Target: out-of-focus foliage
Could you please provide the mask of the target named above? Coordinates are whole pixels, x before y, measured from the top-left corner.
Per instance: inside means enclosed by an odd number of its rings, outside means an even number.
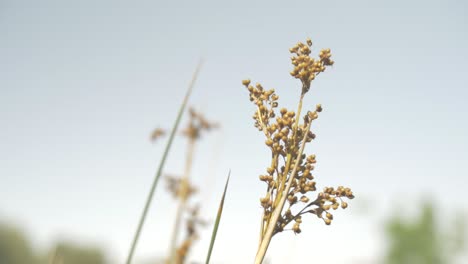
[[[49,253],[34,252],[28,238],[17,228],[6,224],[0,223],[0,264],[74,264],[105,264],[106,262],[104,254],[99,248],[79,246],[68,242],[57,243]]]
[[[12,226],[0,223],[0,264],[28,264],[37,263],[34,253],[31,247],[29,242],[24,234],[16,228]]]
[[[419,215],[416,219],[408,220],[403,219],[397,214],[389,220],[386,227],[386,233],[389,246],[385,262],[387,264],[447,264],[452,263],[456,256],[463,249],[464,243],[465,227],[463,219],[460,215],[452,219],[448,216],[437,215],[434,206],[429,203],[425,203]],[[436,220],[443,218],[449,229],[444,230]]]
[[[100,249],[86,246],[81,246],[68,242],[61,242],[57,244],[55,251],[52,255],[56,254],[57,264],[106,264],[105,258],[103,253]]]

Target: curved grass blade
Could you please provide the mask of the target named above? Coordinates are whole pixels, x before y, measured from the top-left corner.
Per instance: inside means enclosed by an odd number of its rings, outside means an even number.
[[[176,132],[178,128],[181,118],[184,112],[189,98],[195,82],[202,65],[202,61],[200,61],[194,73],[191,81],[188,88],[181,106],[180,106],[178,114],[174,124],[172,128],[171,133],[166,146],[157,171],[150,189],[146,202],[135,233],[125,264],[131,264],[135,249],[141,233],[142,228],[144,224],[147,214],[149,208],[151,204],[157,184],[162,173],[163,168],[171,146]]]
[[[210,259],[211,255],[214,245],[221,217],[223,209],[224,203],[225,198],[229,181],[231,171],[229,171],[228,177],[226,182],[223,194],[221,199],[220,204],[218,208],[218,211],[214,227],[213,228],[210,245],[205,264],[209,264]]]

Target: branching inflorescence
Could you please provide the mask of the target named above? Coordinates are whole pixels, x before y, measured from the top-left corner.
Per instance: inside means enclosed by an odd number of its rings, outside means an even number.
[[[198,238],[198,228],[207,224],[199,215],[199,205],[189,206],[188,203],[189,199],[197,192],[197,188],[191,183],[189,177],[192,164],[194,151],[196,142],[200,137],[203,132],[217,128],[218,124],[207,121],[204,116],[192,109],[189,109],[189,122],[186,128],[182,130],[182,135],[188,138],[188,145],[184,176],[180,177],[174,176],[167,176],[167,188],[174,198],[178,200],[179,204],[177,210],[174,228],[170,245],[170,255],[166,263],[171,264],[182,264],[187,262],[188,253],[193,244]],[[184,240],[177,246],[178,237],[181,230],[181,226],[182,216],[184,212],[188,214],[185,228],[186,232]],[[165,133],[163,129],[157,128],[151,133],[151,140],[155,141]]]
[[[328,67],[334,64],[331,55],[330,49],[321,50],[318,59],[310,57],[312,44],[311,40],[307,39],[306,44],[300,42],[290,49],[292,63],[294,67],[290,74],[295,78],[301,80],[302,88],[296,113],[283,107],[277,112],[279,98],[274,89],[264,89],[261,84],[252,85],[250,80],[243,80],[242,84],[248,89],[251,101],[256,105],[257,109],[253,116],[256,128],[263,133],[266,138],[265,144],[271,149],[271,164],[266,168],[266,173],[259,176],[260,180],[266,183],[267,187],[266,194],[260,199],[260,203],[263,208],[263,213],[259,247],[255,263],[261,264],[272,237],[276,234],[285,230],[290,223],[294,222],[291,228],[296,234],[301,232],[302,215],[313,214],[322,219],[328,226],[334,218],[330,209],[346,208],[348,204],[343,198],[354,199],[351,189],[340,186],[336,188],[326,187],[311,200],[310,195],[316,191],[316,182],[312,173],[316,162],[316,155],[305,155],[304,150],[305,145],[315,139],[315,134],[310,130],[312,122],[318,118],[318,114],[322,111],[322,106],[317,104],[314,111],[309,111],[301,118],[302,105],[304,96],[310,89],[312,81]],[[283,205],[288,202],[287,208]]]

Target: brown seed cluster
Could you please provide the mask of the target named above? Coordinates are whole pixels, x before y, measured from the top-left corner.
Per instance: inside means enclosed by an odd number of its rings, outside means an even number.
[[[329,209],[336,209],[341,206],[344,210],[348,205],[342,198],[353,199],[354,195],[350,189],[341,186],[337,188],[327,187],[314,198],[309,197],[317,190],[315,178],[313,174],[316,162],[316,155],[307,155],[301,152],[302,145],[311,142],[316,136],[310,129],[311,123],[318,118],[319,114],[322,110],[322,106],[317,104],[314,111],[309,111],[301,118],[301,114],[303,97],[309,90],[311,83],[319,73],[324,71],[327,66],[333,65],[330,49],[321,50],[318,59],[310,57],[312,41],[307,39],[306,44],[302,43],[297,44],[289,50],[296,55],[292,57],[293,70],[290,75],[302,81],[302,89],[297,111],[282,108],[277,112],[279,98],[274,89],[264,89],[261,84],[252,85],[250,80],[243,80],[242,84],[249,90],[250,99],[256,106],[256,110],[253,116],[255,127],[264,133],[266,138],[265,143],[271,151],[271,163],[263,174],[259,176],[260,180],[266,183],[267,187],[265,195],[260,198],[260,203],[263,208],[262,236],[265,235],[266,228],[270,225],[275,225],[274,234],[282,232],[291,222],[295,221],[291,228],[296,234],[301,232],[302,215],[309,213],[317,215],[328,225],[334,219]],[[281,210],[281,215],[276,223],[271,223],[273,213],[277,207],[281,207],[280,201],[285,195],[288,206]],[[301,210],[295,209],[299,203],[303,206]]]
[[[194,150],[197,141],[205,131],[210,131],[220,126],[217,123],[209,122],[203,115],[191,108],[189,110],[189,118],[187,126],[182,131],[182,135],[188,137],[187,156],[185,166],[185,172],[183,176],[166,176],[167,185],[167,189],[178,202],[176,221],[178,224],[180,219],[185,219],[186,223],[185,228],[185,237],[181,243],[177,244],[179,231],[179,228],[175,228],[173,235],[173,244],[171,244],[170,254],[166,261],[169,264],[181,264],[186,263],[187,256],[192,246],[198,239],[198,229],[207,224],[199,216],[199,206],[189,207],[190,200],[198,190],[190,181],[189,172],[192,165]],[[151,137],[153,141],[164,135],[165,131],[161,128],[157,128],[152,132]]]
[[[312,43],[311,39],[307,39],[306,44],[300,42],[291,48],[289,49],[291,53],[295,54],[292,58],[291,56],[292,63],[295,67],[290,73],[294,78],[301,80],[303,87],[303,93],[306,93],[310,88],[311,83],[319,73],[324,72],[327,66],[331,66],[335,63],[331,58],[331,53],[330,49],[321,50],[319,55],[319,59],[310,58]]]
[[[209,131],[213,129],[220,128],[218,123],[208,121],[202,114],[196,111],[192,107],[189,110],[189,122],[186,128],[182,130],[182,134],[193,140],[195,140],[199,138],[203,130]],[[150,140],[153,142],[162,137],[166,134],[165,130],[161,128],[157,128],[153,130],[150,136]]]
[[[187,127],[182,131],[183,135],[187,136],[190,139],[195,140],[199,138],[203,130],[209,131],[213,129],[217,128],[220,126],[218,124],[213,122],[209,122],[202,114],[197,112],[192,108],[190,108],[189,111],[189,123]]]
[[[160,128],[156,128],[151,134],[150,136],[150,140],[153,142],[154,142],[161,137],[165,135],[165,133],[166,133],[164,129]]]
[[[186,263],[187,257],[190,250],[193,245],[199,238],[199,228],[207,225],[207,222],[199,217],[199,207],[198,205],[188,210],[189,216],[186,222],[185,238],[176,250],[176,255],[175,264],[181,264]]]
[[[183,182],[184,179],[180,177],[172,176],[168,176],[166,177],[167,183],[167,187],[168,191],[172,194],[173,198],[184,200],[188,199],[192,196],[198,191],[196,187],[186,180],[188,182]]]
[[[189,120],[188,124],[185,129],[182,130],[182,135],[188,137],[189,141],[188,158],[191,162],[193,154],[193,148],[196,142],[200,137],[203,131],[210,131],[214,129],[219,127],[218,123],[210,122],[200,113],[196,111],[191,107],[189,110]],[[180,199],[181,201],[185,201],[198,190],[194,186],[190,184],[188,175],[185,175],[185,177],[180,177],[170,176],[166,177],[167,181],[167,187],[168,191],[172,194],[174,198]]]
[[[314,204],[318,206],[318,208],[315,208],[316,212],[314,212],[318,217],[323,219],[326,224],[329,225],[333,219],[333,215],[329,211],[331,209],[335,210],[339,208],[346,209],[349,204],[342,199],[344,198],[353,199],[354,196],[350,188],[346,188],[342,186],[338,186],[335,190],[333,187],[328,187],[324,188],[323,192],[319,193],[317,198]],[[323,213],[325,213],[325,217],[323,217]]]

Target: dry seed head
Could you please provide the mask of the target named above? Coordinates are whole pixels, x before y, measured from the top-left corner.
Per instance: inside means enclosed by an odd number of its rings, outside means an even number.
[[[201,113],[197,112],[192,108],[190,108],[189,111],[189,122],[186,128],[182,130],[182,134],[186,136],[191,140],[196,140],[200,138],[200,136],[203,131],[209,131],[211,130],[219,127],[219,124],[214,122],[209,122]]]
[[[268,167],[267,170],[268,174],[272,175],[274,171],[274,168],[270,167]]]
[[[338,209],[339,205],[338,203],[333,203],[332,206],[333,210],[334,210]]]
[[[302,93],[305,93],[309,90],[311,82],[314,80],[317,74],[324,71],[326,66],[330,66],[334,63],[331,59],[331,53],[330,49],[325,49],[320,51],[318,61],[310,57],[311,49],[312,45],[312,41],[308,38],[306,41],[307,45],[306,44],[299,42],[289,50],[292,53],[296,55],[290,58],[294,67],[290,74],[294,77],[301,80],[303,87]]]
[[[301,198],[301,202],[305,203],[309,202],[310,199],[306,196],[302,196]]]
[[[292,230],[295,231],[293,232],[297,234],[301,233],[300,224],[296,223],[295,225],[294,223]]]
[[[288,111],[285,107],[277,111],[279,97],[273,89],[267,90],[258,82],[254,87],[249,79],[241,81],[249,92],[249,98],[255,105],[254,126],[265,135],[265,143],[271,150],[271,163],[266,170],[268,175],[260,175],[259,179],[267,184],[267,196],[260,200],[264,210],[264,224],[269,223],[275,209],[282,208],[281,199],[286,199],[292,209],[300,199],[302,205],[306,204],[303,210],[298,210],[298,215],[292,215],[290,208],[281,213],[276,223],[271,223],[275,228],[275,233],[280,232],[292,221],[297,221],[292,230],[300,232],[299,223],[296,219],[306,213],[312,213],[323,219],[327,225],[331,223],[333,216],[328,210],[348,205],[340,199],[346,198],[350,199],[355,198],[351,190],[340,186],[336,189],[328,187],[318,194],[316,199],[309,199],[310,193],[316,191],[316,182],[311,173],[316,162],[315,155],[305,156],[302,152],[301,145],[313,140],[316,136],[310,129],[310,124],[318,118],[318,113],[322,111],[322,107],[319,103],[312,111],[308,111],[306,115],[299,116],[300,112]],[[288,50],[293,54],[291,61],[293,68],[290,74],[302,82],[301,105],[303,96],[309,91],[311,83],[329,66],[333,65],[332,56],[330,49],[324,49],[319,52],[318,58],[311,57],[312,47],[312,41],[308,38],[305,43],[299,42]],[[296,174],[292,175],[293,167]],[[324,211],[326,215],[322,218]]]
[[[277,182],[274,180],[273,180],[269,182],[269,187],[272,188],[277,188]]]
[[[259,178],[261,181],[267,181],[268,179],[268,175],[260,175]]]
[[[159,138],[162,137],[166,133],[164,129],[160,128],[156,128],[151,134],[150,139],[153,143],[154,142]]]
[[[198,233],[198,229],[208,223],[202,219],[198,215],[199,211],[199,207],[197,204],[196,206],[187,208],[189,215],[189,217],[186,222],[186,233],[185,231],[186,236],[184,240],[176,250],[175,262],[178,264],[186,263],[186,258],[188,254],[190,249],[193,245],[195,241],[199,238]]]
[[[316,112],[320,112],[324,109],[322,109],[322,105],[321,104],[317,104],[316,107]]]
[[[167,189],[172,195],[175,199],[186,200],[188,199],[195,194],[198,190],[196,187],[185,179],[180,177],[174,176],[166,176],[167,188]]]

